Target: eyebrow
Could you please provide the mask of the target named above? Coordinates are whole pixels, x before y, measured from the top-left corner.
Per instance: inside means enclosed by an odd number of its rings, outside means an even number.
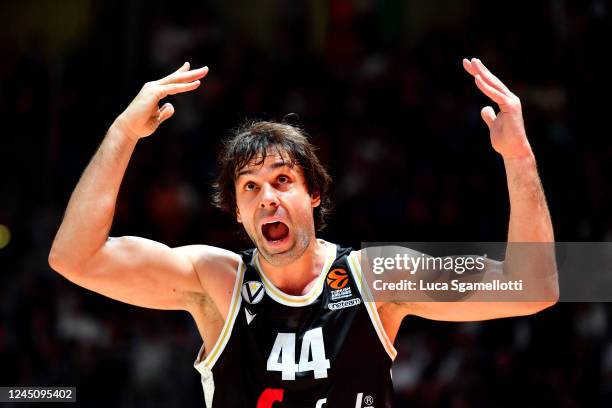
[[[281,161],[277,161],[270,165],[270,168],[274,170],[283,167],[292,168],[292,166],[290,166],[285,162]],[[255,172],[251,169],[244,169],[246,170],[241,170],[237,175],[237,179],[243,175],[247,175],[252,174]]]

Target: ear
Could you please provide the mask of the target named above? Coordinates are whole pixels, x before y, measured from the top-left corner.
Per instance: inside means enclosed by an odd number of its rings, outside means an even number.
[[[237,206],[236,208],[236,218],[238,223],[242,223],[242,221],[239,209],[238,208]]]
[[[314,208],[319,206],[321,202],[320,193],[318,192],[314,192],[311,196],[311,206]]]

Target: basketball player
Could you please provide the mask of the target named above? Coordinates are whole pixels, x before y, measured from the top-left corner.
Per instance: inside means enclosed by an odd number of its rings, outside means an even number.
[[[172,248],[157,242],[133,236],[109,237],[118,191],[129,160],[139,139],[149,136],[175,112],[170,103],[157,105],[166,96],[195,90],[208,72],[208,67],[191,70],[187,63],[164,79],[146,83],[127,109],[116,118],[73,192],[48,258],[52,268],[74,283],[114,299],[138,306],[166,310],[186,310],[192,315],[204,343],[194,364],[201,375],[206,407],[390,407],[392,402],[391,364],[396,354],[393,344],[402,319],[411,314],[444,321],[471,321],[532,314],[556,303],[556,275],[550,279],[551,301],[479,303],[476,296],[473,302],[365,302],[361,285],[360,252],[318,239],[315,232],[322,224],[329,200],[327,196],[330,179],[304,135],[297,129],[285,124],[262,122],[247,124],[226,141],[220,155],[221,169],[215,186],[217,206],[233,214],[256,246],[239,254],[202,244]],[[554,242],[550,218],[532,152],[525,132],[519,99],[477,59],[463,60],[463,65],[481,91],[499,106],[498,114],[489,105],[480,112],[489,129],[492,146],[504,159],[511,207],[508,242]]]

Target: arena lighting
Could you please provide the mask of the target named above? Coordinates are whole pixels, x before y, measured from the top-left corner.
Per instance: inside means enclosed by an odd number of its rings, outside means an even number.
[[[9,228],[7,226],[0,224],[0,249],[2,249],[6,247],[10,242],[11,238],[11,232]]]

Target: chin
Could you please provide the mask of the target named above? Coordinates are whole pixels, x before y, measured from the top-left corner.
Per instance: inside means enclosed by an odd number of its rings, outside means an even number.
[[[261,237],[261,241],[264,245],[258,245],[258,249],[267,262],[275,266],[283,266],[291,263],[301,257],[308,247],[310,239],[306,235],[308,234],[299,234],[304,236],[291,239],[288,237],[284,239],[287,240],[286,245],[279,245],[284,243],[283,242],[270,244],[264,237]]]

